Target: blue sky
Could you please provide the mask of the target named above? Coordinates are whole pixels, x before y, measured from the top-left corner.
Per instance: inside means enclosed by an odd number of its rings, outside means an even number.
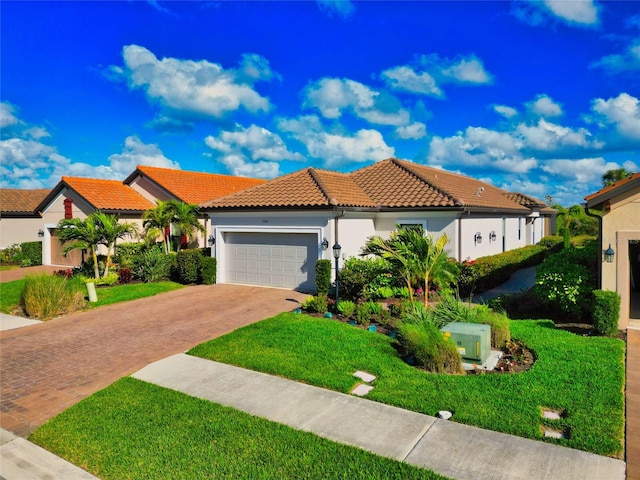
[[[4,188],[37,188],[54,186],[62,175],[123,179],[140,164],[235,175],[271,178],[310,166],[348,172],[393,156],[472,176],[506,189],[544,198],[549,195],[564,205],[576,204],[601,187],[601,174],[612,168],[640,171],[640,4],[632,1],[613,2],[544,0],[507,2],[350,2],[346,1],[250,2],[172,2],[154,1],[0,2],[0,127],[1,183]]]

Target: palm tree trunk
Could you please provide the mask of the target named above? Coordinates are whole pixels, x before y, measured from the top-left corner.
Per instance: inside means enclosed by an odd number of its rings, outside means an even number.
[[[100,277],[99,272],[99,268],[98,263],[97,254],[95,246],[92,246],[91,251],[92,249],[92,255],[94,263],[94,275],[95,279],[99,279]]]

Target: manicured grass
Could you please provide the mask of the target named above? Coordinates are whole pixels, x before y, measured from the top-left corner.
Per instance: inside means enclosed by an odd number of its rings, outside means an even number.
[[[15,269],[20,267],[17,265],[0,265],[0,271]]]
[[[90,309],[121,302],[129,301],[154,295],[182,288],[185,286],[175,282],[169,281],[160,281],[162,282],[128,284],[105,287],[97,287],[97,295],[98,301],[93,303],[87,303],[85,309]]]
[[[29,439],[103,479],[199,479],[210,478],[271,479],[303,478],[308,479],[346,478],[351,479],[445,479],[434,473],[337,443],[206,401],[129,378],[124,378],[62,413],[34,432]]]
[[[356,383],[353,373],[357,370],[364,370],[377,376],[374,389],[367,398],[430,415],[442,410],[452,411],[454,421],[534,439],[542,439],[541,406],[564,410],[567,416],[555,424],[570,431],[569,440],[546,440],[573,448],[615,457],[621,457],[624,422],[624,342],[617,339],[598,337],[583,337],[556,329],[551,321],[514,321],[510,323],[512,337],[519,339],[535,352],[538,361],[525,373],[458,376],[429,374],[405,364],[398,356],[392,345],[392,340],[379,334],[367,332],[333,320],[313,318],[305,315],[286,313],[243,328],[192,349],[190,354],[285,377],[347,393]]]
[[[98,301],[94,303],[87,302],[85,309],[91,309],[111,304],[128,301],[151,296],[161,293],[183,288],[183,285],[169,281],[151,283],[142,283],[119,285],[104,287],[97,287],[97,293]],[[14,281],[0,284],[0,312],[9,313],[20,304],[20,297],[24,284],[24,279]]]

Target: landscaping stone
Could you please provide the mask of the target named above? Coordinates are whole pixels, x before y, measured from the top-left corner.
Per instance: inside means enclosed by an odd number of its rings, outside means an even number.
[[[359,378],[365,382],[370,383],[376,379],[376,376],[373,375],[366,372],[361,371],[357,371],[352,375],[355,377]]]
[[[445,420],[449,420],[452,416],[452,413],[448,411],[439,411],[438,413],[438,417]]]
[[[558,439],[567,439],[568,437],[564,432],[553,429],[545,428],[543,428],[544,433],[544,437]]]
[[[561,418],[561,413],[555,410],[547,409],[543,409],[543,410],[542,414],[543,418],[551,420],[560,420]]]
[[[366,395],[375,387],[368,385],[358,384],[350,393],[354,395],[361,396],[361,397]]]

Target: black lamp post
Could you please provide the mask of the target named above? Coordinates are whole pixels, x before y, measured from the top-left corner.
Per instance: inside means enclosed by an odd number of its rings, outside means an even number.
[[[335,297],[336,307],[337,307],[339,296],[339,280],[338,276],[339,266],[339,260],[341,253],[341,245],[336,242],[332,247],[333,251],[333,256],[335,260],[335,264],[336,286]]]

